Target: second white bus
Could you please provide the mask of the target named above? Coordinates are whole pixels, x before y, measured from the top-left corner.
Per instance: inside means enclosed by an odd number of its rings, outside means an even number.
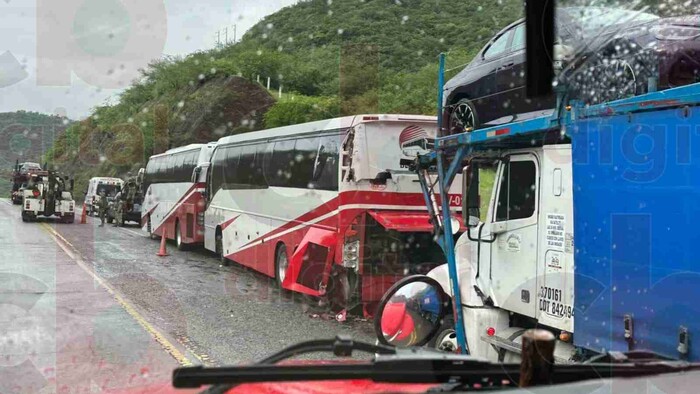
[[[191,244],[202,243],[204,239],[203,224],[203,215],[205,204],[202,193],[205,187],[206,172],[215,143],[207,144],[193,144],[168,150],[164,153],[151,156],[145,169],[143,185],[144,197],[141,214],[141,226],[153,237],[161,237],[164,233],[167,239],[175,240],[178,248],[182,249]]]

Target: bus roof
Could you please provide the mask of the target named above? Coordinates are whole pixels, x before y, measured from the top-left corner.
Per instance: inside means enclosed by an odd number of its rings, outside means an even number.
[[[415,115],[385,114],[366,114],[362,115],[349,116],[293,125],[240,134],[224,137],[218,140],[218,144],[225,144],[255,139],[259,139],[291,135],[308,132],[349,128],[361,123],[374,122],[398,122],[402,121],[421,122],[435,123],[437,118],[433,116]]]
[[[207,146],[207,144],[196,143],[198,144],[191,144],[183,146],[170,149],[165,152],[158,154],[150,156],[150,158],[169,155],[177,153],[196,149],[200,149],[203,147]]]

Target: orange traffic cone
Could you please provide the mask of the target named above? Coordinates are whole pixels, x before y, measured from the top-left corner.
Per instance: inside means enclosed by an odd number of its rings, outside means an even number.
[[[157,256],[164,257],[164,256],[168,256],[168,254],[166,250],[166,230],[164,229],[161,240],[160,248],[157,254]]]
[[[80,224],[86,224],[87,222],[87,218],[86,220],[87,214],[87,210],[85,202],[84,201],[83,205],[81,217],[80,222]]]

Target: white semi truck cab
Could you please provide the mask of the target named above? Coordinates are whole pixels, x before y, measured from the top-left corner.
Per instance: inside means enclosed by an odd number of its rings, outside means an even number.
[[[522,347],[521,339],[526,330],[540,328],[549,331],[556,340],[554,357],[560,363],[628,357],[632,351],[661,359],[700,360],[700,350],[691,339],[698,331],[700,276],[694,246],[700,243],[700,234],[694,230],[700,217],[696,199],[700,193],[700,158],[693,146],[700,144],[700,134],[693,132],[700,121],[700,83],[689,85],[592,106],[564,106],[554,115],[436,138],[434,152],[417,159],[415,165],[433,222],[435,238],[446,256],[447,263],[422,276],[405,278],[386,292],[377,308],[375,330],[380,343],[394,345],[431,345],[444,350],[464,352],[495,361],[518,362]],[[454,237],[444,192],[462,172],[462,211],[469,230]],[[430,176],[429,169],[436,168],[436,176]]]
[[[573,235],[573,210],[571,146],[568,142],[525,149],[491,151],[488,155],[474,158],[463,171],[465,181],[463,195],[465,222],[470,222],[472,227],[458,238],[455,249],[467,339],[470,354],[505,361],[517,361],[517,352],[507,351],[519,348],[519,338],[528,328],[544,325],[559,333],[560,338],[569,339],[574,330]],[[574,356],[575,348],[569,343],[561,340],[556,347],[555,356],[561,360],[568,360]],[[443,265],[428,275],[436,280],[446,289],[450,289],[447,266]],[[445,343],[436,343],[439,348],[457,347],[449,335],[441,338]]]

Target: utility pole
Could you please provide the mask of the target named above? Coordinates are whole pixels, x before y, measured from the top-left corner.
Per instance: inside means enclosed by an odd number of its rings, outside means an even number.
[[[228,45],[229,44],[228,39],[228,27],[225,27],[225,45]]]
[[[217,31],[217,42],[216,46],[219,47],[220,45],[220,31]]]
[[[237,25],[234,24],[233,27],[233,43],[235,44],[237,40]]]

